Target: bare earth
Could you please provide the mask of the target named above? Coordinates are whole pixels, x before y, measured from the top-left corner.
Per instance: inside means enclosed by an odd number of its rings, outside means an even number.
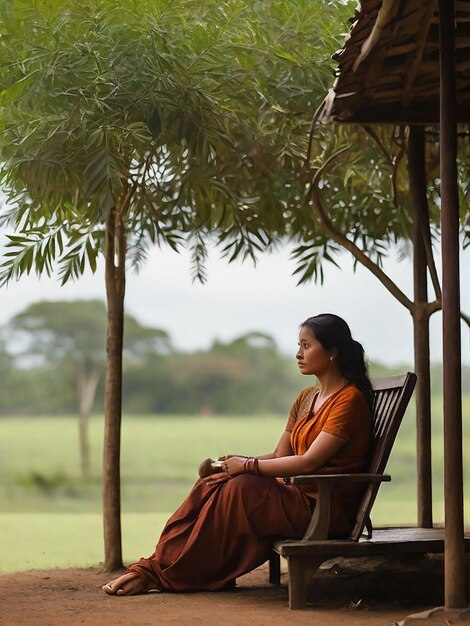
[[[434,611],[422,619],[410,618],[410,614],[423,611],[443,604],[442,561],[374,561],[362,562],[342,561],[316,573],[310,589],[308,609],[300,611],[290,611],[287,606],[287,590],[284,574],[282,587],[271,586],[267,581],[267,566],[262,567],[239,579],[235,590],[223,592],[176,594],[154,593],[131,597],[109,597],[99,588],[112,577],[96,569],[39,570],[0,575],[0,626],[67,626],[71,625],[128,626],[153,626],[157,624],[192,625],[202,624],[212,626],[219,624],[240,625],[312,624],[342,626],[412,624],[437,624],[470,623],[470,611]]]

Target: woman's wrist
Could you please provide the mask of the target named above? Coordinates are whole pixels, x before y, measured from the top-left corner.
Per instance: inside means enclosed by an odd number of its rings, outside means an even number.
[[[258,458],[254,457],[247,457],[244,463],[243,470],[244,473],[249,473],[253,474],[258,475],[260,474]]]

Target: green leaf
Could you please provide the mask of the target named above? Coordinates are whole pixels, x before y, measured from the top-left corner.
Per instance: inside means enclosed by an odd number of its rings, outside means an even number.
[[[107,149],[105,148],[99,150],[92,160],[85,169],[83,174],[84,178],[84,183],[85,193],[88,195],[92,194],[98,187],[103,187],[108,180],[109,174],[109,158]]]

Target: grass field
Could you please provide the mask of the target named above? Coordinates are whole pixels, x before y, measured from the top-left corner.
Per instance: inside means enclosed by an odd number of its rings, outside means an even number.
[[[0,418],[0,471],[2,478],[0,490],[0,572],[35,568],[97,565],[102,559],[101,470],[103,419],[97,415],[91,420],[90,429],[92,448],[92,477],[86,481],[80,478],[77,442],[77,422],[72,416],[50,418]],[[122,497],[124,558],[130,561],[151,553],[165,520],[185,496],[196,477],[197,466],[202,459],[230,452],[250,454],[258,454],[272,450],[284,427],[285,419],[277,416],[233,417],[154,417],[128,416],[123,421],[122,444]],[[373,512],[373,523],[416,523],[416,461],[414,421],[411,414],[406,416],[388,467],[393,480],[382,487]],[[433,420],[433,466],[434,518],[436,522],[443,521],[443,494],[441,401],[437,398]],[[464,451],[470,448],[470,398],[466,396],[464,404]],[[466,485],[466,523],[470,523],[470,470],[464,462]]]

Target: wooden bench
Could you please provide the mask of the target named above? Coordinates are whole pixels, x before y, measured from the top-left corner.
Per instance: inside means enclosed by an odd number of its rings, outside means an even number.
[[[306,588],[308,580],[323,562],[339,556],[354,557],[402,552],[424,553],[429,552],[443,552],[443,531],[438,529],[402,528],[376,530],[372,539],[372,528],[369,515],[381,483],[392,479],[384,471],[402,419],[414,389],[417,376],[412,373],[373,380],[374,396],[371,451],[368,472],[359,474],[319,475],[297,476],[290,480],[295,484],[315,484],[318,494],[318,498],[311,521],[302,540],[284,540],[276,542],[270,562],[270,582],[280,584],[280,555],[288,560],[289,605],[291,609],[303,608],[306,603]],[[340,482],[365,482],[365,487],[356,518],[356,523],[350,537],[344,540],[329,539],[330,507],[332,490]],[[367,538],[361,538],[365,527],[368,532]]]
[[[444,553],[444,528],[395,527],[375,529],[371,540],[363,537],[357,541],[345,540],[312,540],[307,542],[303,540],[278,542],[275,547],[278,553],[287,559],[288,563],[289,591],[289,607],[294,610],[306,607],[306,585],[309,579],[322,563],[336,557],[353,558],[358,557],[410,555],[439,554]],[[465,551],[470,553],[470,535],[466,535],[464,539]]]

